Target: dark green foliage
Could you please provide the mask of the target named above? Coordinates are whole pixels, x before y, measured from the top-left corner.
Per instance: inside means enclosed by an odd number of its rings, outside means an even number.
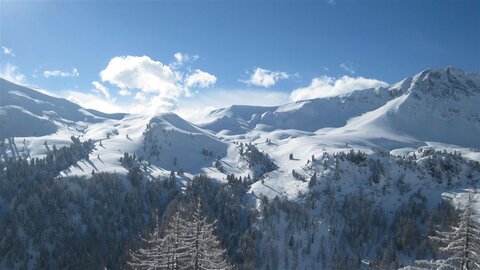
[[[129,179],[133,187],[138,187],[143,179],[143,174],[139,166],[137,165],[128,170],[127,177]]]
[[[290,248],[293,248],[294,244],[294,239],[293,235],[291,236],[290,237],[288,244]]]
[[[245,206],[251,198],[251,194],[246,193],[248,190],[244,184],[233,176],[228,185],[220,184],[215,180],[203,175],[199,175],[194,177],[187,187],[183,200],[187,203],[194,203],[198,197],[202,202],[204,212],[211,220],[217,219],[218,234],[222,244],[227,250],[233,264],[238,265],[248,264],[252,258],[249,250],[256,248],[255,240],[250,238],[256,238],[250,232],[252,224],[257,215],[256,211]],[[242,244],[249,243],[247,249],[242,248]],[[254,243],[248,242],[253,240]]]
[[[129,153],[125,152],[123,156],[124,157],[120,157],[120,161],[123,166],[127,168],[131,168],[132,167],[137,163],[135,155],[130,155]]]
[[[366,154],[359,151],[355,152],[352,148],[348,154],[346,154],[345,158],[351,162],[357,164],[357,165],[362,163],[367,160],[367,156]]]
[[[73,136],[71,138],[72,142],[69,147],[65,146],[59,148],[53,147],[51,151],[43,158],[35,158],[30,160],[10,158],[5,161],[0,160],[0,176],[9,179],[13,182],[17,180],[37,180],[37,181],[53,177],[61,171],[66,169],[81,159],[86,159],[93,148],[93,142],[90,140],[83,142]]]
[[[203,148],[201,152],[202,155],[207,156],[213,156],[213,151],[211,151],[207,149]]]
[[[371,178],[370,178],[373,183],[378,184],[382,178],[384,175],[385,177],[385,170],[382,164],[378,159],[373,159],[375,160],[370,160],[370,164],[371,174],[372,172]]]
[[[305,177],[301,174],[297,172],[293,169],[292,170],[292,176],[296,179],[300,181],[304,181],[303,182],[305,181]]]
[[[72,146],[55,150],[44,158],[28,162],[24,160],[9,160],[0,164],[0,236],[0,264],[10,270],[16,264],[21,269],[31,268],[36,269],[100,269],[104,267],[111,269],[119,269],[124,265],[125,253],[129,247],[138,240],[138,235],[147,228],[151,220],[151,214],[155,208],[162,214],[168,202],[177,194],[177,186],[167,181],[144,181],[136,170],[129,172],[129,178],[137,188],[128,188],[124,178],[114,174],[96,173],[89,179],[83,177],[55,178],[59,172],[54,161],[60,155],[78,158],[88,153],[88,144],[74,140]]]
[[[355,250],[360,250],[364,246],[373,246],[385,239],[386,235],[378,232],[387,230],[387,218],[381,209],[374,206],[373,201],[367,198],[362,192],[359,192],[345,197],[342,207],[341,212],[345,220],[345,223],[340,241],[348,243]]]
[[[251,144],[240,144],[240,153],[243,158],[248,164],[250,169],[251,169],[255,172],[254,179],[258,179],[266,173],[274,170],[278,168],[276,164],[272,160],[269,155],[262,152],[254,145],[250,143]]]
[[[317,176],[315,171],[314,173],[311,177],[309,183],[309,187],[310,189],[314,187],[317,183]]]

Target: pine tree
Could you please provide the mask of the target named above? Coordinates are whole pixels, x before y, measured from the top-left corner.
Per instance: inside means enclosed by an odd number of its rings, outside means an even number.
[[[446,259],[434,261],[417,261],[417,264],[425,268],[412,268],[415,269],[454,269],[465,270],[480,269],[480,226],[474,218],[475,213],[474,210],[472,195],[469,193],[467,203],[464,210],[461,214],[458,226],[452,226],[452,231],[446,232],[437,231],[435,236],[431,236],[430,238],[441,246],[439,250],[447,255]]]
[[[182,225],[183,220],[180,217],[178,211],[166,227],[164,237],[161,237],[161,231],[159,226],[157,225],[148,240],[142,239],[149,247],[130,252],[132,259],[128,263],[132,268],[137,269],[184,269],[188,266],[189,260],[184,240],[188,233]]]
[[[173,217],[166,227],[162,239],[160,230],[157,225],[149,240],[144,240],[148,247],[130,253],[132,258],[128,264],[135,269],[183,269],[204,270],[213,269],[217,270],[232,269],[226,259],[226,250],[221,248],[220,243],[214,232],[216,222],[209,223],[206,218],[202,215],[200,202],[198,202],[193,210],[190,220],[183,218],[181,214],[177,212]]]
[[[162,243],[162,249],[164,254],[163,258],[167,265],[167,269],[184,269],[188,263],[189,258],[188,257],[187,249],[185,239],[188,233],[187,228],[181,225],[183,221],[180,217],[178,211],[174,216],[172,220],[168,225],[165,236]]]
[[[158,269],[167,268],[168,266],[162,259],[164,255],[162,247],[162,239],[160,236],[160,228],[157,226],[155,226],[154,231],[150,235],[150,239],[143,239],[147,246],[147,248],[141,248],[136,251],[130,251],[131,260],[127,263],[134,269]]]
[[[210,224],[202,214],[200,201],[198,201],[193,212],[192,219],[186,222],[187,228],[191,228],[190,234],[190,238],[186,241],[189,248],[187,252],[192,259],[190,267],[191,266],[193,270],[208,269],[231,269],[225,258],[226,250],[221,248],[219,240],[214,233],[216,221]]]
[[[317,183],[317,176],[315,171],[314,173],[311,177],[309,183],[309,188],[313,188]]]

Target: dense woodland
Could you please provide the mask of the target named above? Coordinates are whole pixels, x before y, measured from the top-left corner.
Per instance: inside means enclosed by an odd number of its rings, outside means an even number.
[[[409,265],[426,268],[448,263],[453,268],[466,263],[460,259],[448,260],[453,251],[444,246],[445,239],[462,240],[462,230],[470,228],[471,246],[478,247],[478,234],[472,234],[478,227],[473,216],[478,215],[473,208],[455,209],[449,201],[443,199],[432,207],[422,189],[415,190],[404,178],[392,180],[386,178],[387,165],[379,159],[359,152],[339,153],[312,159],[308,166],[331,168],[320,181],[320,175],[301,176],[303,182],[309,180],[309,192],[296,201],[260,196],[248,191],[253,180],[229,175],[224,183],[201,174],[186,182],[178,181],[176,173],[160,178],[146,178],[133,156],[126,153],[121,161],[130,169],[127,175],[94,173],[89,177],[59,177],[59,172],[81,160],[86,160],[93,145],[91,141],[81,142],[73,136],[71,146],[58,149],[54,146],[46,157],[33,159],[10,159],[0,162],[0,268],[13,269],[116,269],[141,268],[139,263],[144,260],[141,250],[155,250],[155,237],[166,240],[171,233],[171,222],[179,212],[188,224],[203,224],[215,238],[216,247],[227,265],[237,269],[394,269]],[[477,179],[480,169],[478,162],[467,162],[458,155],[439,152],[418,153],[429,158],[422,163],[415,162],[415,157],[391,157],[388,161],[404,168],[418,168],[436,182],[449,186]],[[344,194],[337,184],[348,180],[344,174],[346,164],[363,168],[371,172],[369,186],[385,184],[384,191],[388,196],[389,189],[397,190],[409,198],[398,207],[390,212],[361,189]],[[264,172],[273,169],[277,166],[254,147],[247,144],[242,148],[242,155],[254,166],[261,166]],[[478,252],[470,254],[469,269],[478,269]],[[164,264],[160,269],[175,269],[169,264]],[[186,260],[186,269],[196,269]],[[183,234],[184,239],[189,239],[189,232]],[[197,223],[187,217],[194,215]],[[460,169],[466,177],[460,179]],[[201,210],[196,205],[200,200]],[[159,251],[163,242],[159,240]]]

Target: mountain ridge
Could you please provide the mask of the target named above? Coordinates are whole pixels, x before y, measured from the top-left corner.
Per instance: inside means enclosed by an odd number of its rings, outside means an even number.
[[[43,155],[46,149],[38,146],[46,142],[66,145],[71,135],[89,138],[107,145],[110,139],[112,147],[107,153],[97,147],[97,155],[107,154],[115,164],[124,152],[144,154],[143,137],[148,125],[157,122],[178,136],[185,134],[211,139],[209,146],[217,145],[217,141],[226,146],[218,147],[215,156],[232,161],[239,159],[234,155],[228,156],[234,148],[231,144],[236,140],[249,141],[272,138],[279,142],[278,151],[289,151],[296,148],[295,143],[305,144],[308,149],[305,155],[320,148],[348,145],[364,148],[375,148],[390,151],[407,147],[419,147],[435,143],[466,147],[480,148],[480,112],[477,105],[480,101],[480,73],[468,73],[456,68],[449,67],[445,69],[428,69],[384,88],[358,90],[341,96],[298,101],[276,106],[258,106],[238,105],[212,110],[205,123],[193,124],[172,113],[161,114],[153,116],[126,114],[106,114],[92,110],[87,110],[76,104],[64,99],[49,96],[32,89],[14,84],[2,79],[0,84],[0,140],[13,137],[19,140],[26,139],[34,149],[25,148],[24,154]],[[168,159],[174,159],[174,151],[155,165],[171,169]],[[98,168],[106,167],[125,171],[116,165],[99,164]],[[13,155],[13,151],[5,150],[4,156]],[[198,172],[201,167],[193,166],[192,171]],[[190,149],[199,153],[201,148]],[[214,166],[204,162],[202,166]]]
[[[479,120],[477,73],[467,74],[453,70],[428,70],[385,88],[357,91],[338,97],[299,101],[271,107],[237,105],[213,111],[207,124],[194,124],[173,113],[153,115],[123,114],[113,116],[90,113],[77,105],[31,93],[2,88],[0,92],[16,102],[2,101],[0,108],[0,182],[2,195],[11,199],[0,205],[0,217],[12,209],[17,213],[13,218],[24,223],[6,222],[15,248],[24,247],[20,234],[27,239],[39,239],[45,230],[60,235],[71,235],[72,228],[82,230],[74,235],[81,245],[71,251],[70,259],[84,252],[84,239],[111,231],[112,218],[117,218],[117,233],[160,210],[168,218],[170,207],[182,207],[181,201],[192,202],[200,197],[210,218],[218,220],[219,231],[233,257],[239,253],[251,255],[238,261],[247,269],[318,269],[321,262],[323,269],[371,269],[369,265],[363,267],[360,261],[377,265],[385,259],[386,270],[414,264],[415,259],[431,259],[427,236],[440,222],[436,216],[464,207],[467,195],[472,193],[476,200],[475,209],[480,209],[480,195],[474,186],[480,181]],[[70,247],[70,240],[60,237],[47,237],[41,242],[28,241],[26,247],[46,258],[51,239],[60,245],[55,254],[64,254],[63,245]],[[37,263],[40,258],[13,251],[0,265],[21,260]],[[51,222],[51,209],[59,209],[62,214],[55,215],[53,225],[39,229],[33,221],[44,208],[42,218]],[[104,224],[98,227],[96,216],[106,208],[118,209],[104,214]],[[133,240],[146,228],[146,223],[129,232]],[[53,206],[49,203],[59,197],[64,198],[65,204]],[[149,197],[155,204],[137,207]],[[112,246],[119,247],[125,238],[121,236]],[[133,248],[132,244],[125,244],[121,250]],[[34,209],[30,217],[23,209]],[[63,106],[64,112],[50,111]],[[36,198],[47,193],[41,203]],[[124,214],[132,215],[126,220]]]

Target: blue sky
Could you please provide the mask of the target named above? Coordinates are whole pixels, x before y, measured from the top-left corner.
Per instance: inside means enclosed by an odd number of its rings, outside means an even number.
[[[480,71],[480,1],[474,1],[191,1],[120,1],[94,2],[90,1],[47,2],[33,1],[15,2],[1,1],[0,6],[0,19],[1,73],[3,77],[43,88],[57,95],[67,97],[86,106],[111,111],[132,109],[147,104],[165,108],[219,106],[239,103],[271,105],[275,103],[293,100],[292,91],[299,88],[307,94],[296,97],[307,98],[345,91],[354,86],[379,86],[397,81],[430,67],[439,68],[454,66],[470,71]]]

